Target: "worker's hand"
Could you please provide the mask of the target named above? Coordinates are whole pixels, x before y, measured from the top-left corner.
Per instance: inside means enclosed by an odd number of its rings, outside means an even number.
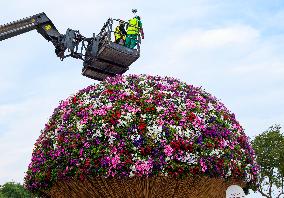
[[[144,32],[142,27],[140,30],[140,33],[143,40],[144,38]]]

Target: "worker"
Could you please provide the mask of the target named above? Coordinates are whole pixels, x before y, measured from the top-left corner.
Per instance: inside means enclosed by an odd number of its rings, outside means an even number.
[[[125,43],[126,36],[126,32],[124,26],[125,22],[124,24],[124,21],[121,20],[120,19],[119,24],[115,29],[114,33],[115,39],[115,43],[122,45],[126,44]]]
[[[126,39],[125,46],[132,49],[137,45],[138,41],[138,36],[140,33],[143,40],[144,38],[144,34],[142,26],[141,18],[138,16],[133,17],[135,18],[130,19],[127,25],[127,34]]]

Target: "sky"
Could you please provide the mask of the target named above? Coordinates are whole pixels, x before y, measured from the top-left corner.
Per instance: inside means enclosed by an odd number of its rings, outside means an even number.
[[[145,35],[142,45],[141,57],[132,65],[126,74],[144,74],[174,77],[194,86],[201,87],[222,101],[229,110],[234,113],[248,136],[252,138],[264,131],[274,124],[280,124],[284,128],[284,56],[283,52],[284,44],[284,0],[250,0],[246,1],[236,0],[162,0],[151,1],[147,0],[126,0],[120,1],[110,0],[106,1],[100,0],[63,1],[47,0],[28,0],[22,1],[10,0],[0,2],[0,24],[6,23],[42,12],[46,13],[61,33],[65,33],[67,28],[78,29],[85,37],[92,37],[92,33],[98,33],[104,23],[109,17],[127,20],[132,17],[131,8],[137,8],[142,19]],[[81,75],[82,62],[75,59],[67,59],[60,61],[55,55],[53,45],[34,30],[16,37],[0,42],[0,184],[10,181],[22,182],[26,170],[31,158],[33,146],[45,124],[60,101],[75,93],[80,89],[98,82],[87,78]],[[262,197],[254,194],[248,197]]]

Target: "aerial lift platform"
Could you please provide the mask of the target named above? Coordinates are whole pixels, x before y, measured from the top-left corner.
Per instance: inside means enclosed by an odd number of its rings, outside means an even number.
[[[35,15],[0,26],[0,41],[34,30],[41,34],[46,40],[51,42],[54,46],[56,55],[62,60],[67,57],[71,57],[83,60],[82,75],[96,80],[101,81],[110,76],[114,76],[118,74],[123,74],[128,70],[130,65],[140,57],[140,46],[141,42],[140,35],[138,37],[138,43],[136,49],[131,49],[119,44],[112,42],[113,25],[122,20],[109,18],[103,26],[99,34],[93,34],[93,36],[89,38],[82,36],[78,30],[67,29],[66,34],[60,34],[51,20],[47,16],[45,13],[40,13]]]

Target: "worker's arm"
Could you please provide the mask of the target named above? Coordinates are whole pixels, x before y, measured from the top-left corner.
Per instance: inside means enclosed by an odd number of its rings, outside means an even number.
[[[142,25],[142,23],[139,19],[138,23],[139,29],[142,39],[144,39],[144,33]]]
[[[124,26],[119,26],[119,28],[122,34],[125,35],[127,34],[125,28],[124,30]]]
[[[142,29],[141,27],[140,32],[142,39],[144,39],[144,35],[143,28]]]

